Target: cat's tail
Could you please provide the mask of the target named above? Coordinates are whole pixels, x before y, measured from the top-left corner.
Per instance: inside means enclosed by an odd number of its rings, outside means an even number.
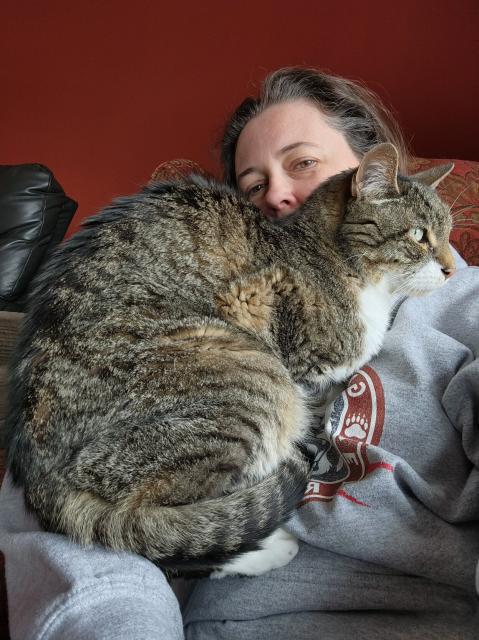
[[[297,455],[280,465],[276,471],[255,485],[221,497],[178,506],[157,506],[153,504],[132,504],[130,500],[120,504],[112,504],[87,492],[70,493],[66,500],[62,500],[55,517],[59,529],[83,544],[99,543],[114,549],[130,551],[143,555],[163,567],[203,570],[221,565],[238,554],[259,548],[259,543],[288,519],[303,496],[310,470],[310,461],[298,450]]]

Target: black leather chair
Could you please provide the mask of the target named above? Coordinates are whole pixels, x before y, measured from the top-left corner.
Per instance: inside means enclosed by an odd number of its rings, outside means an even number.
[[[67,196],[51,171],[46,166],[39,164],[22,164],[18,165],[0,165],[0,310],[15,311],[23,311],[29,283],[55,247],[62,239],[77,208],[77,203]]]
[[[62,239],[77,208],[77,203],[68,197],[49,169],[41,164],[23,164],[19,165],[0,165],[0,484],[5,472],[5,453],[3,448],[3,426],[7,405],[7,392],[8,364],[16,339],[25,308],[30,283],[56,246]],[[8,626],[7,599],[4,577],[3,557],[0,552],[0,638],[7,640],[9,636]]]

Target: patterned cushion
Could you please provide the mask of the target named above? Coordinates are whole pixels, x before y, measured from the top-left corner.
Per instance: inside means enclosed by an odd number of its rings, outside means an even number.
[[[451,243],[465,259],[468,264],[479,266],[479,162],[460,160],[453,160],[455,165],[452,173],[438,186],[438,192],[446,203],[450,205],[454,219],[454,226],[451,236]],[[207,173],[196,163],[190,160],[178,159],[161,163],[152,174],[151,181],[172,180],[180,180],[195,172],[208,178]],[[412,174],[440,164],[445,164],[452,161],[445,159],[432,159],[414,158],[410,165],[408,173]]]
[[[205,177],[212,177],[195,162],[187,159],[177,159],[160,163],[155,169],[151,177],[150,182],[151,183],[158,181],[172,181],[181,180],[192,174],[196,174]]]

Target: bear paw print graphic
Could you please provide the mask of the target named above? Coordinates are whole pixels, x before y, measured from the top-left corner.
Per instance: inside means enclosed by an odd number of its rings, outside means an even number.
[[[345,422],[346,428],[344,432],[345,436],[349,438],[355,438],[361,440],[366,439],[369,428],[369,424],[365,416],[363,416],[354,414],[350,417],[348,416]]]

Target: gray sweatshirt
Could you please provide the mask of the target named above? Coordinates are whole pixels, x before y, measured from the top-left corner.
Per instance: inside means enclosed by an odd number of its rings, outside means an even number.
[[[211,638],[340,639],[353,633],[359,638],[404,638],[461,640],[479,638],[478,562],[479,544],[479,268],[461,268],[448,284],[428,297],[404,301],[398,309],[380,355],[351,379],[315,430],[310,445],[316,460],[304,499],[288,527],[301,539],[300,552],[289,565],[259,577],[197,581],[185,609],[183,629],[178,601],[159,570],[143,558],[100,549],[80,549],[64,537],[43,532],[31,515],[25,513],[22,492],[12,486],[8,475],[0,492],[0,547],[5,554],[12,640],[141,639]]]

